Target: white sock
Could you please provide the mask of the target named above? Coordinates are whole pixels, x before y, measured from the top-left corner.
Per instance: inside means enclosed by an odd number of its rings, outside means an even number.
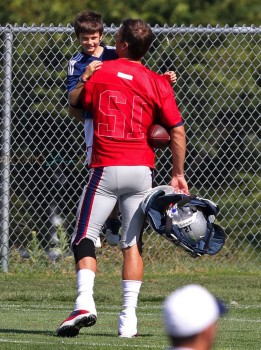
[[[137,322],[136,311],[139,293],[142,282],[140,281],[126,280],[122,280],[123,299],[122,310],[119,315],[118,322],[118,331],[120,335],[124,337],[131,337],[137,334]]]
[[[123,305],[123,310],[126,310],[130,312],[135,312],[135,310],[137,306],[138,298],[142,282],[142,281],[127,280],[123,280],[122,282],[123,300],[122,307]]]
[[[93,289],[94,285],[95,273],[92,271],[88,269],[82,269],[77,272],[77,290],[78,292],[77,297],[75,302],[75,306],[74,310],[85,310],[96,314],[96,310],[95,305],[93,298]]]

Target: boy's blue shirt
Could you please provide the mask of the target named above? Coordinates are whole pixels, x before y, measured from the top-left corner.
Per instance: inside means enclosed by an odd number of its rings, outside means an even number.
[[[104,49],[102,54],[98,57],[88,55],[83,52],[77,54],[68,62],[67,75],[67,91],[68,93],[73,90],[76,86],[80,77],[84,72],[87,66],[93,61],[97,60],[104,61],[113,60],[119,58],[115,51],[115,47],[109,46],[105,46],[101,45]],[[92,116],[87,110],[84,114],[84,118],[92,118]],[[82,108],[81,102],[79,102],[75,108]]]
[[[67,77],[67,91],[68,93],[73,90],[76,86],[81,76],[84,72],[86,68],[92,61],[97,60],[104,61],[113,60],[119,58],[115,51],[115,47],[109,46],[105,46],[101,44],[104,49],[102,54],[98,57],[88,55],[83,52],[77,54],[68,62]],[[93,135],[93,130],[92,113],[88,111],[84,111],[83,117],[84,119],[84,128],[86,148],[86,164],[89,164],[92,151]],[[75,107],[76,108],[82,109],[82,105],[80,101]]]
[[[86,54],[83,52],[79,53],[72,58],[68,63],[67,78],[67,91],[69,92],[73,90],[76,86],[80,77],[83,73],[88,65],[93,61],[98,60],[102,61],[113,60],[117,58],[119,58],[118,57],[115,51],[115,48],[110,46],[104,46],[104,48],[103,52],[100,57],[91,56]]]

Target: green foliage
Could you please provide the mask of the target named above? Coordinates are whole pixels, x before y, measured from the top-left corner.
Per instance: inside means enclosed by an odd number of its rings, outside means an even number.
[[[260,216],[256,213],[260,205],[260,144],[258,135],[261,106],[261,67],[260,33],[252,34],[192,33],[181,34],[170,30],[168,34],[157,34],[152,48],[144,61],[146,65],[157,71],[176,70],[178,75],[175,91],[182,114],[186,122],[188,141],[188,156],[186,162],[187,176],[193,192],[214,200],[220,204],[223,225],[230,239],[234,239],[239,249],[242,237],[246,237],[250,245],[242,247],[254,255],[253,248],[260,246]],[[54,150],[58,152],[66,147],[66,140],[72,150],[73,157],[84,154],[80,135],[82,131],[70,125],[60,145],[57,135],[63,134],[62,124],[68,120],[66,111],[67,101],[65,81],[67,62],[78,49],[74,35],[53,33],[19,33],[14,35],[12,69],[12,151],[18,158],[40,154],[47,159]],[[176,1],[154,0],[141,2],[132,0],[119,2],[112,0],[73,2],[67,0],[43,1],[11,0],[4,3],[1,9],[0,18],[2,25],[8,23],[47,24],[66,24],[72,21],[76,13],[84,9],[102,11],[106,25],[113,23],[119,25],[122,17],[142,17],[153,25],[194,24],[243,24],[260,23],[260,1],[251,1],[251,7],[248,1]],[[34,164],[34,169],[27,164],[19,165],[13,164],[12,168],[11,207],[12,214],[11,229],[11,239],[19,237],[21,244],[28,244],[31,231],[41,232],[33,226],[38,222],[43,229],[43,235],[49,230],[45,226],[46,221],[39,223],[42,212],[41,202],[34,199],[26,198],[25,191],[15,189],[15,184],[26,182],[24,173],[28,174],[27,183],[35,184],[34,193],[28,186],[25,190],[34,197],[38,196],[41,174],[48,171],[42,164]],[[168,183],[170,171],[170,152],[158,151],[158,163],[159,171],[156,177],[156,184]],[[54,267],[43,254],[43,268],[55,269],[59,265],[67,264],[64,258]],[[41,251],[33,238],[32,257],[35,262]],[[82,160],[77,166],[75,178],[81,175],[83,167]],[[40,208],[33,218],[34,205]],[[109,33],[105,41],[115,40]],[[64,232],[60,226],[59,231],[63,240]],[[66,246],[65,239],[61,249],[63,253]],[[157,257],[163,254],[162,250],[158,249]],[[107,261],[112,256],[108,252]],[[30,177],[33,169],[34,178]]]
[[[30,261],[31,259],[32,263],[36,263],[40,258],[43,254],[43,250],[39,241],[37,238],[37,234],[35,231],[31,231],[31,236],[29,240],[28,252],[30,256]]]
[[[249,25],[253,24],[259,26],[261,22],[261,5],[259,0],[228,0],[224,1],[210,0],[201,1],[185,0],[145,0],[141,2],[137,0],[120,1],[114,0],[101,0],[97,1],[85,0],[79,2],[67,0],[43,0],[40,2],[24,0],[11,0],[4,2],[1,6],[0,21],[1,25],[18,23],[21,26],[24,22],[28,25],[34,24],[39,25],[43,23],[46,25],[53,23],[54,25],[72,23],[74,16],[79,12],[85,10],[89,10],[101,12],[107,25],[113,23],[118,25],[123,18],[130,17],[139,17],[147,21],[152,25],[158,24],[163,26],[166,22],[170,27],[175,24],[180,25],[184,24],[205,25],[209,24],[214,26],[217,24],[223,25],[227,24],[231,26],[235,24],[240,25]]]
[[[58,224],[57,227],[57,235],[59,242],[58,246],[59,250],[60,253],[62,257],[65,257],[68,252],[68,235],[64,228],[61,224]]]

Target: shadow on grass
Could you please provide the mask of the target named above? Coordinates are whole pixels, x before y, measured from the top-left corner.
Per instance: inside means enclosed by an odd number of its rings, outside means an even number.
[[[0,329],[0,334],[2,333],[7,334],[11,333],[16,334],[32,334],[47,335],[51,336],[55,335],[53,331],[52,332],[50,331],[31,330],[26,330],[20,329],[22,330],[14,329]]]
[[[20,329],[22,330],[14,329],[0,329],[0,334],[30,334],[52,336],[54,336],[58,338],[63,339],[79,338],[79,337],[87,335],[83,333],[78,335],[77,337],[58,337],[54,331],[50,331],[30,330],[26,330]],[[118,335],[117,334],[105,333],[90,333],[92,334],[88,334],[88,336],[95,337],[118,337]],[[146,333],[148,334],[139,334],[137,338],[144,338],[151,337],[154,335]],[[124,339],[126,338],[121,338]]]
[[[93,336],[106,337],[115,337],[115,336],[120,339],[128,339],[126,338],[121,338],[117,336],[119,335],[115,334],[107,333],[108,334],[102,333],[97,333],[93,334],[94,333],[88,335],[91,335],[93,338]],[[152,334],[140,334],[136,337],[132,337],[135,338],[139,339],[140,338],[151,337],[154,335]]]

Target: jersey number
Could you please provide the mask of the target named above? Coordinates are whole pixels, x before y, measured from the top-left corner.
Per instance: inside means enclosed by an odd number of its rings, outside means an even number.
[[[115,91],[107,90],[101,94],[99,104],[99,110],[104,116],[105,123],[98,123],[98,133],[100,136],[120,138],[135,139],[140,139],[144,138],[144,134],[141,130],[142,120],[142,112],[144,101],[138,96],[134,96],[132,101],[131,118],[130,122],[126,120],[127,116],[123,113],[127,109],[123,106],[122,111],[119,105],[127,105],[127,98],[124,94],[119,91]]]

